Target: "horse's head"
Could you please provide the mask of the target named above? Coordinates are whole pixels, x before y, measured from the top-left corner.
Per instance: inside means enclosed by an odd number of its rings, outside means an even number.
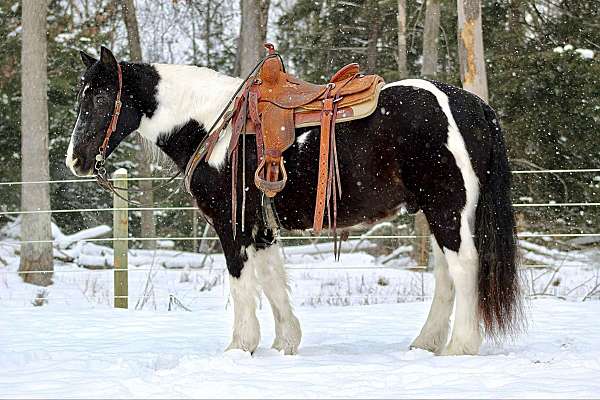
[[[66,164],[74,174],[81,176],[88,176],[93,174],[97,155],[101,153],[101,149],[107,135],[107,130],[112,121],[119,90],[119,66],[113,52],[102,46],[100,59],[97,60],[84,52],[80,52],[82,60],[87,69],[82,76],[78,96],[78,116],[67,152]],[[126,98],[124,89],[121,95],[121,113],[118,117],[114,132],[110,136],[104,154],[107,158],[120,142],[135,129],[134,121],[139,121],[138,111],[131,103],[134,99]]]

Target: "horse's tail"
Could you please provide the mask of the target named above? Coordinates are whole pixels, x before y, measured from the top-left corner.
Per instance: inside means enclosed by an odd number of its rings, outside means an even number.
[[[487,181],[482,184],[476,212],[475,243],[479,257],[479,311],[486,336],[497,339],[504,335],[515,335],[524,328],[524,314],[522,310],[521,292],[517,262],[515,218],[511,201],[511,174],[503,134],[495,113],[488,105],[484,105],[484,111],[491,130],[492,149],[489,160]]]

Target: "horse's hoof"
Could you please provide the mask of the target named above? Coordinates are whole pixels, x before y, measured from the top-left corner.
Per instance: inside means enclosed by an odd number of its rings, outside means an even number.
[[[422,339],[418,336],[411,344],[409,347],[410,350],[419,349],[427,351],[433,353],[438,353],[442,346],[434,340],[431,338],[430,340],[426,340]]]
[[[284,343],[284,341],[279,338],[276,338],[273,343],[272,348],[280,352],[283,351],[285,356],[286,355],[296,355],[297,353],[298,347],[297,343],[296,345],[289,343]]]
[[[440,351],[435,354],[442,356],[449,356],[472,355],[478,355],[479,351],[480,343],[470,343],[472,344],[464,343],[458,343],[452,340],[447,346]]]
[[[230,344],[225,350],[225,352],[232,350],[239,350],[250,353],[252,356],[256,350],[258,346],[258,343],[254,345],[249,345],[244,343],[240,343],[240,342],[234,339]]]

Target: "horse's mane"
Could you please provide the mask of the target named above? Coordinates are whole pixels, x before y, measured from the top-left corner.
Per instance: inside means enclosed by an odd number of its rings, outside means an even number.
[[[174,162],[154,143],[146,138],[138,132],[135,133],[136,138],[141,146],[141,151],[143,152],[146,159],[149,163],[157,165],[162,169],[168,172],[172,172],[177,170],[176,166]]]

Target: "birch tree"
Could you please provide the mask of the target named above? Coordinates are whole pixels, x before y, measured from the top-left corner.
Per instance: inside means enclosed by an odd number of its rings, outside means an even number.
[[[250,72],[257,62],[264,55],[264,49],[263,45],[266,39],[268,19],[268,15],[270,4],[270,0],[240,0],[241,17],[240,32],[238,43],[238,47],[236,65],[236,71],[239,76],[244,77]]]
[[[45,0],[22,0],[22,36],[21,59],[22,70],[21,89],[21,179],[25,182],[49,181],[47,82],[47,49],[46,28],[47,4]],[[24,281],[35,285],[46,286],[52,284],[53,270],[53,254],[50,213],[22,214],[21,231],[21,241],[45,241],[47,242],[22,243],[19,271]],[[44,210],[50,210],[49,183],[37,183],[21,185],[21,209],[26,212]],[[36,271],[48,271],[43,274]]]
[[[132,62],[141,62],[143,58],[140,40],[138,24],[134,0],[123,0],[121,4],[123,17],[127,32],[130,58]],[[141,210],[141,236],[144,238],[152,238],[156,237],[156,228],[153,210]],[[139,181],[139,186],[142,191],[139,197],[141,205],[147,208],[151,208],[154,202],[154,198],[152,190],[152,181]],[[143,177],[149,177],[152,175],[151,164],[143,151],[137,151],[136,156],[138,167],[139,175]],[[155,241],[146,240],[142,242],[142,246],[147,249],[153,249],[157,246]],[[137,136],[141,149],[143,140],[141,136]]]
[[[458,16],[458,44],[461,81],[464,89],[469,91],[477,95],[487,102],[488,94],[486,70],[485,64],[482,31],[481,4],[481,0],[457,0]]]

